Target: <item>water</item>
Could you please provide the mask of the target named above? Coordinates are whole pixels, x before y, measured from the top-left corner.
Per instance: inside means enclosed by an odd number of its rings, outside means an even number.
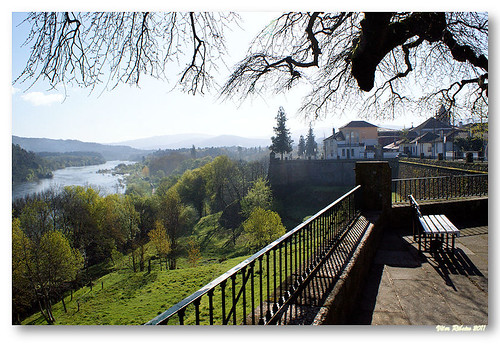
[[[91,186],[99,190],[102,196],[117,193],[124,193],[126,188],[123,181],[125,175],[114,175],[110,172],[102,173],[98,173],[99,170],[107,170],[112,169],[121,163],[128,164],[135,163],[131,161],[124,161],[116,160],[114,161],[108,161],[104,164],[78,167],[68,167],[63,169],[57,170],[53,172],[53,178],[44,179],[34,182],[26,182],[17,184],[12,186],[12,196],[13,200],[24,196],[28,194],[32,194],[44,191],[52,187],[57,188],[74,185],[81,186]]]

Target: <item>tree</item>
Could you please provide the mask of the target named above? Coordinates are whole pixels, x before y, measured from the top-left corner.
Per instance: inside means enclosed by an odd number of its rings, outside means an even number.
[[[298,148],[298,156],[300,157],[304,156],[305,152],[306,144],[305,145],[305,140],[302,134],[299,139]]]
[[[240,185],[241,181],[240,180],[242,175],[239,167],[228,156],[224,155],[216,157],[211,163],[204,166],[201,170],[205,179],[206,177],[206,194],[210,202],[210,205],[213,213],[223,210],[230,204],[236,200],[240,200],[244,193]]]
[[[196,266],[201,258],[200,248],[199,245],[195,239],[195,238],[191,237],[188,241],[188,260],[190,264],[192,267]]]
[[[472,111],[479,102],[487,102],[488,90],[488,15],[484,13],[466,12],[404,12],[378,13],[342,12],[335,13],[315,12],[302,13],[290,12],[281,15],[262,30],[250,46],[248,55],[240,61],[222,88],[220,93],[227,98],[244,98],[251,95],[266,95],[267,91],[284,92],[306,79],[311,88],[300,111],[310,117],[330,116],[332,112],[358,107],[365,115],[394,116],[397,111],[412,104],[426,106],[444,102],[449,110],[460,111],[460,106]],[[217,68],[226,52],[224,36],[228,25],[238,25],[239,16],[233,13],[103,13],[52,13],[29,13],[26,21],[31,27],[26,44],[31,46],[31,53],[25,69],[15,82],[46,80],[53,86],[71,83],[94,88],[102,82],[115,86],[121,83],[138,84],[144,73],[163,80],[170,62],[181,61],[179,87],[189,93],[202,93],[210,87]]]
[[[17,218],[12,219],[12,313],[13,323],[20,324],[20,320],[21,316],[27,314],[35,298],[31,286],[30,281],[27,276],[26,260],[29,260],[31,255],[29,250],[30,242],[26,235],[22,232],[20,220]]]
[[[206,181],[203,175],[202,170],[198,169],[192,170],[187,170],[181,177],[175,185],[176,189],[180,196],[182,201],[186,204],[190,204],[195,207],[200,217],[204,216],[203,215],[203,207],[205,202],[206,194]]]
[[[281,154],[281,159],[283,159],[283,153],[291,153],[293,140],[292,142],[290,135],[290,131],[286,127],[286,123],[287,119],[283,107],[280,107],[276,116],[277,126],[273,128],[276,136],[271,137],[272,144],[269,149],[275,153]]]
[[[170,251],[168,255],[169,267],[171,270],[176,269],[176,262],[178,251],[178,239],[183,230],[184,227],[187,222],[188,218],[186,214],[186,208],[182,203],[179,195],[175,188],[171,188],[159,198],[160,201],[158,214],[161,221],[166,230],[170,243]]]
[[[160,259],[160,267],[162,258],[166,261],[164,262],[167,263],[167,257],[171,250],[171,245],[169,237],[162,222],[158,219],[155,223],[155,228],[150,231],[148,235],[155,248],[158,255]]]
[[[306,141],[305,148],[305,153],[307,157],[314,157],[315,159],[317,152],[317,143],[316,143],[314,134],[311,126],[310,125]]]
[[[241,206],[242,212],[244,217],[248,218],[252,212],[254,210],[259,207],[266,210],[271,208],[272,200],[272,192],[270,187],[265,179],[261,177],[255,181],[245,197],[241,201]]]
[[[190,151],[190,154],[192,159],[196,159],[197,158],[197,154],[196,149],[194,145],[192,145],[192,147]]]
[[[41,239],[31,239],[22,231],[18,222],[13,221],[13,230],[12,234],[13,248],[13,290],[23,285],[28,286],[38,303],[42,314],[47,323],[53,324],[55,319],[52,313],[52,299],[59,295],[58,291],[64,283],[75,279],[78,272],[83,267],[83,258],[79,252],[71,247],[67,238],[60,231],[48,231],[42,234]]]
[[[321,12],[307,13],[290,12],[283,14],[262,31],[254,40],[246,56],[237,66],[223,88],[225,96],[240,98],[255,94],[264,96],[270,90],[286,91],[305,78],[312,87],[300,110],[303,114],[316,117],[326,117],[333,113],[355,108],[362,114],[394,117],[398,111],[418,105],[426,111],[442,103],[457,114],[465,106],[470,113],[479,102],[487,104],[488,88],[488,15],[484,13],[464,12],[425,12],[360,13],[354,12],[326,13]]]
[[[281,219],[277,213],[272,211],[257,207],[242,224],[245,235],[247,237],[249,245],[252,249],[256,249],[264,247],[267,244],[275,240],[285,233],[286,230],[281,221]]]

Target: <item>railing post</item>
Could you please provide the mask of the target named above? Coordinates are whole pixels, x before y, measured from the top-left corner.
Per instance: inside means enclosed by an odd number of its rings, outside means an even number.
[[[391,184],[392,178],[391,169],[387,161],[361,161],[356,163],[355,174],[356,172],[356,185],[361,185],[361,196],[359,204],[359,208],[366,210],[381,210],[383,211],[390,210],[391,206]]]

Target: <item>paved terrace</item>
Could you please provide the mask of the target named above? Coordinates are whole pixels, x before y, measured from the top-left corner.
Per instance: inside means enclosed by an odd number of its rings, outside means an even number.
[[[348,324],[367,325],[484,325],[488,324],[488,227],[478,222],[460,222],[455,224],[461,231],[461,235],[457,240],[454,258],[450,258],[445,254],[432,255],[428,253],[418,254],[418,245],[413,242],[412,232],[407,229],[388,228],[384,233],[370,270],[361,298]]]

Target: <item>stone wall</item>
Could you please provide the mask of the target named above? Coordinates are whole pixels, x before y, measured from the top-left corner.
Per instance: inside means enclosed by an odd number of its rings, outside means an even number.
[[[273,189],[277,189],[302,185],[339,186],[354,186],[356,182],[355,170],[357,162],[365,162],[359,159],[333,160],[279,160],[275,159],[270,161],[268,176],[269,181]],[[397,159],[390,159],[388,162],[394,174],[397,169]]]
[[[468,167],[464,164],[457,162],[453,162],[430,160],[424,160],[413,159],[409,160],[405,160],[399,161],[397,167],[395,177],[393,173],[393,178],[410,178],[425,177],[448,176],[483,173],[487,173],[488,169],[487,164],[483,164],[474,168]]]

